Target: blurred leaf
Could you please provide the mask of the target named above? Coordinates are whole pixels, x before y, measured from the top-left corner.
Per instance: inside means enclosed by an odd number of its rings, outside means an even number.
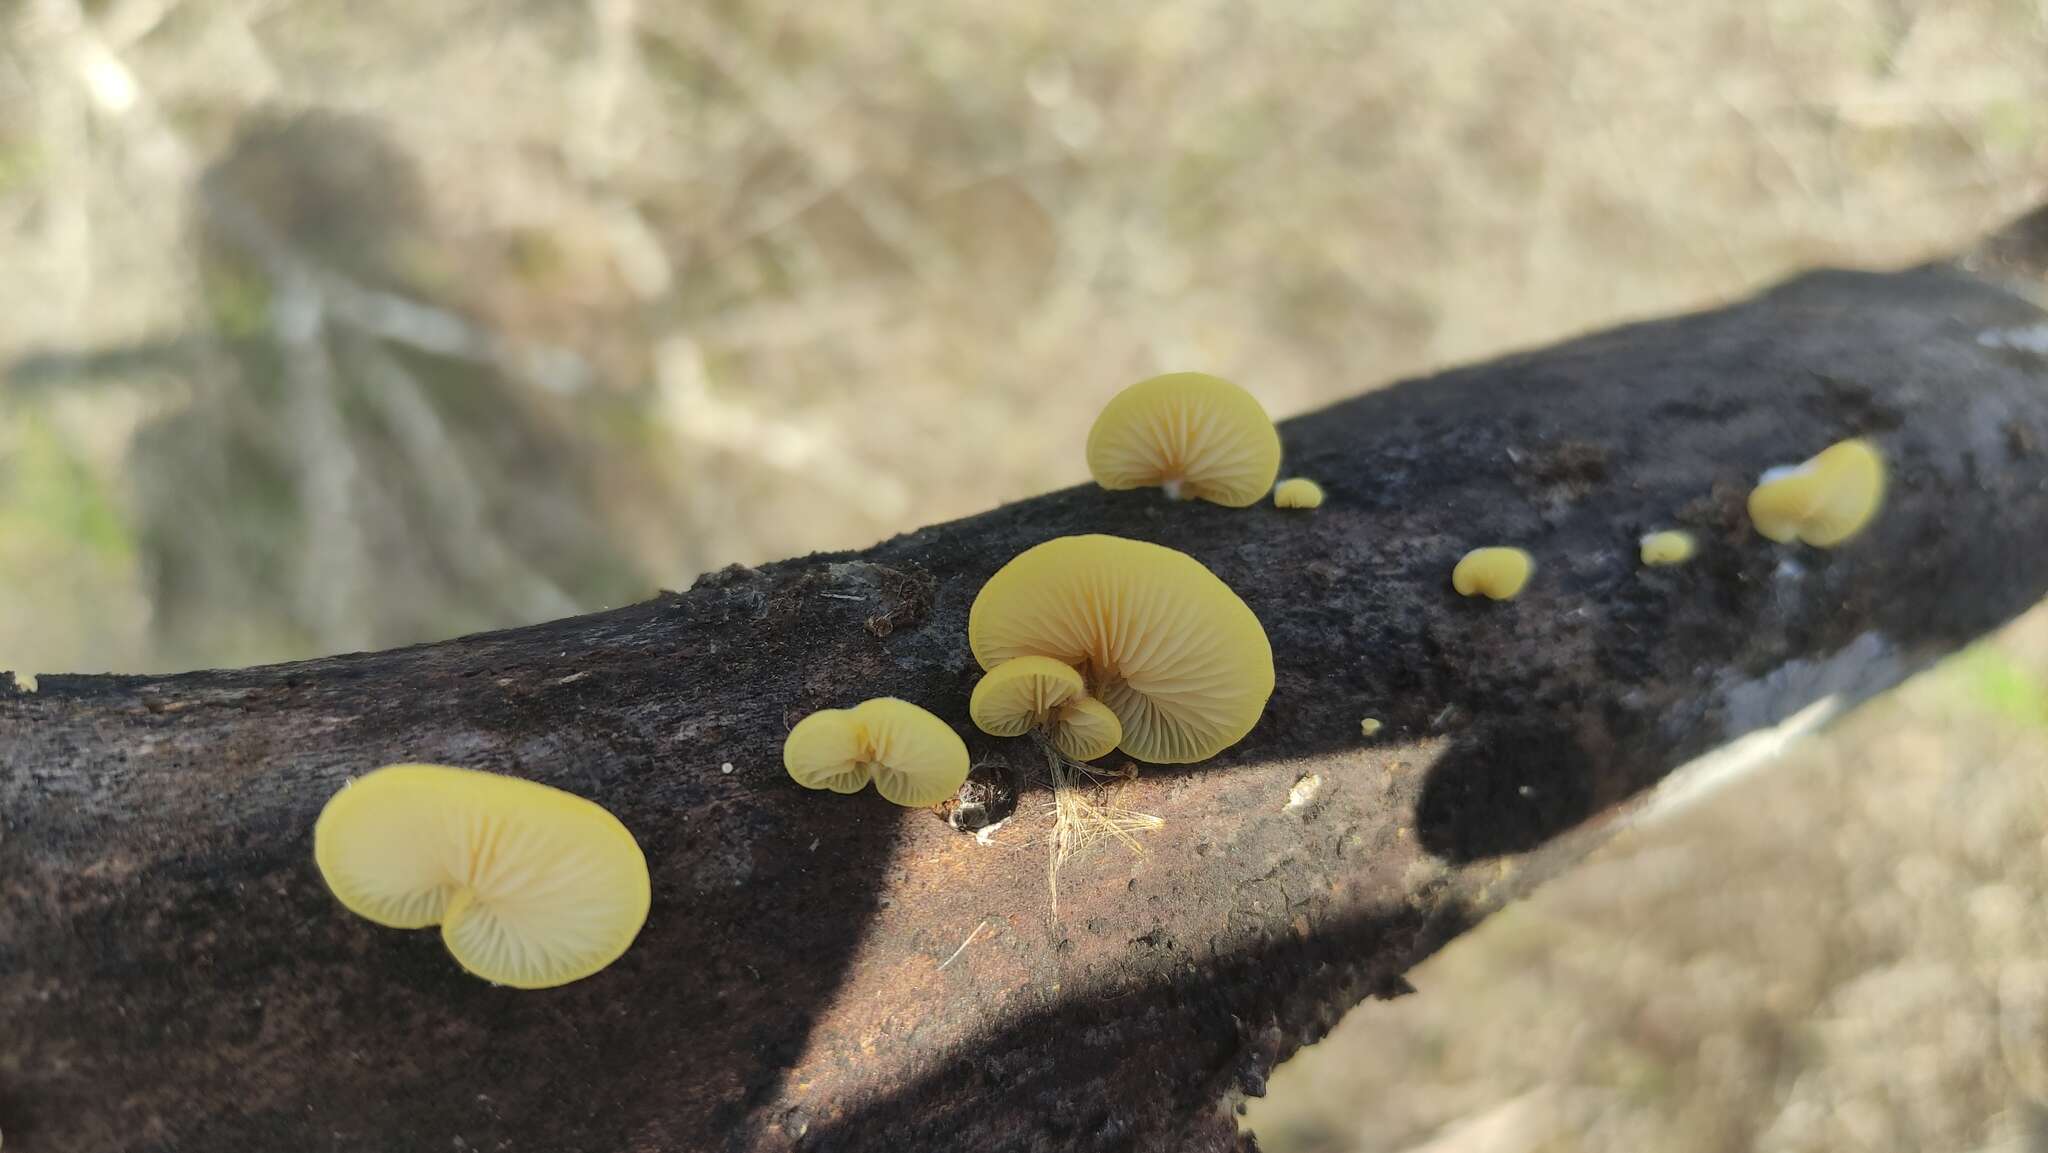
[[[105,485],[69,447],[47,420],[32,412],[17,422],[13,442],[0,458],[0,536],[41,536],[53,543],[81,546],[107,560],[127,561],[134,552],[134,539]]]
[[[31,184],[37,179],[43,166],[42,156],[33,143],[0,140],[0,195],[5,195]]]
[[[1978,645],[1956,659],[1957,674],[1972,705],[1985,711],[2032,726],[2048,727],[2048,683],[2039,674],[2000,649],[1991,645]]]
[[[222,260],[204,268],[203,285],[209,310],[219,331],[230,338],[246,338],[265,332],[268,328],[271,303],[270,286],[264,278],[243,262]]]

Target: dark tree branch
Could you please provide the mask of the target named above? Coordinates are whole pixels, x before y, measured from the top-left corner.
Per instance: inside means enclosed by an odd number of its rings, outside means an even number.
[[[1875,692],[2016,614],[2048,589],[2048,362],[2013,336],[2045,320],[2017,297],[1953,270],[1895,275],[1819,274],[1725,311],[1634,327],[1367,395],[1284,425],[1290,472],[1319,478],[1330,499],[1316,514],[1169,504],[1155,492],[1064,491],[849,553],[713,574],[691,590],[614,612],[399,651],[174,677],[42,677],[39,692],[0,694],[0,1123],[9,1150],[143,1150],[1222,1149],[1237,1143],[1229,1105],[1362,997],[1402,992],[1405,969],[1581,851],[1672,770],[1822,699]],[[1075,531],[1158,540],[1199,557],[1247,599],[1273,638],[1279,690],[1244,743],[1204,766],[1144,769],[1119,802],[1165,818],[1140,858],[1108,845],[1066,866],[1057,925],[1048,918],[1043,788],[1027,750],[971,731],[965,613],[982,581],[1017,550]],[[393,760],[431,760],[519,773],[601,800],[637,833],[653,869],[654,909],[635,948],[596,978],[544,993],[497,990],[458,972],[432,934],[384,931],[344,912],[322,887],[309,853],[313,817],[350,775]],[[982,845],[933,814],[795,788],[778,763],[785,728],[802,713],[882,694],[905,696],[957,723],[977,757],[1021,773],[1020,813]],[[1746,527],[1742,500],[1755,474],[1854,433],[1875,437],[1894,465],[1890,503],[1871,531],[1834,553],[1770,545]],[[1447,574],[1465,548],[1523,544],[1541,565],[1522,599],[1497,606],[1452,596]],[[1634,557],[1640,532],[1677,524],[1697,533],[1704,550],[1688,568],[1644,571]]]

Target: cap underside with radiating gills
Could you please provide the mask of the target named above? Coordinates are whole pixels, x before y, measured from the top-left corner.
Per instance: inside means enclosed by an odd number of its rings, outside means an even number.
[[[1078,670],[1053,658],[1033,655],[1007,660],[987,673],[976,686],[970,699],[970,715],[981,730],[995,736],[1015,737],[1043,727],[1058,750],[1077,760],[1091,760],[1111,752],[1122,739],[1122,727],[1113,710],[1086,694],[1085,682]]]
[[[908,807],[929,807],[955,794],[970,772],[965,744],[949,725],[925,709],[896,698],[873,698],[850,709],[823,709],[800,720],[785,739],[784,764],[791,777],[804,787],[844,793],[859,792],[871,779],[884,799]]]
[[[328,802],[315,826],[315,857],[324,880],[345,908],[380,925],[409,930],[439,924],[446,948],[465,970],[495,984],[532,989],[563,985],[598,972],[625,952],[644,923],[651,898],[647,863],[633,835],[609,812],[591,801],[532,781],[440,765],[404,764],[383,767],[349,783]]]
[[[998,571],[980,591],[970,611],[969,640],[976,659],[987,670],[1024,656],[1048,656],[1081,672],[1093,695],[1113,712],[1122,726],[1121,750],[1134,757],[1159,764],[1201,761],[1239,741],[1256,723],[1275,686],[1271,647],[1257,617],[1230,588],[1192,557],[1158,545],[1103,535],[1059,537],[1023,552]]]
[[[1771,469],[1760,478],[1748,501],[1749,516],[1759,533],[1780,544],[1796,539],[1814,547],[1831,548],[1848,540],[1866,527],[1881,505],[1885,483],[1884,459],[1870,442],[1857,438],[1836,443],[1800,465]]]
[[[1155,377],[1131,386],[1110,400],[1091,430],[1086,448],[1090,472],[1101,486],[1112,491],[1160,485],[1176,498],[1198,498],[1234,508],[1255,504],[1271,489],[1280,465],[1281,447],[1276,429],[1256,399],[1234,383],[1200,373],[1177,373]]]

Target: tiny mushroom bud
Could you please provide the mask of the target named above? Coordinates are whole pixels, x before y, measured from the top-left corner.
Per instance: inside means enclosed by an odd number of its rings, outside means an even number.
[[[1046,728],[1055,746],[1072,758],[1089,761],[1114,749],[1122,736],[1120,723],[1107,707],[1087,696],[1082,676],[1073,668],[1048,656],[1022,656],[999,664],[977,684],[970,698],[970,715],[981,730],[995,736],[1018,736],[1038,728]]]
[[[649,909],[650,887],[646,860],[633,836],[612,814],[593,802],[538,783],[484,772],[436,765],[405,764],[383,767],[349,783],[328,802],[314,826],[314,855],[322,878],[346,909],[383,926],[411,929],[440,924],[442,940],[461,968],[494,984],[530,989],[563,985],[600,971],[623,953],[638,933]]]
[[[1676,530],[1665,530],[1642,535],[1639,544],[1641,562],[1647,566],[1666,566],[1682,564],[1693,557],[1697,548],[1695,539],[1691,534]]]
[[[1228,587],[1192,557],[1158,545],[1102,535],[1060,537],[1024,551],[999,570],[979,592],[969,615],[969,645],[982,668],[993,669],[1024,656],[1045,656],[1079,671],[1094,698],[1114,714],[1122,729],[1119,747],[1135,758],[1160,764],[1202,761],[1241,739],[1257,721],[1275,685],[1271,647],[1256,616]]]
[[[1199,498],[1230,507],[1246,507],[1258,501],[1271,489],[1280,464],[1281,446],[1277,432],[1258,401],[1236,384],[1200,373],[1175,373],[1152,378],[1126,388],[1109,402],[1090,431],[1086,452],[1091,474],[1103,488],[1115,490],[1160,486],[1174,499]]]
[[[806,716],[793,727],[785,741],[784,758],[788,775],[806,788],[856,793],[872,780],[883,798],[905,807],[927,807],[952,796],[967,777],[970,765],[965,744],[949,725],[925,709],[895,698],[874,698],[851,709],[825,709]]]
[[[1455,591],[1464,596],[1483,595],[1494,600],[1512,599],[1524,588],[1533,570],[1533,559],[1525,550],[1509,547],[1485,547],[1471,550],[1455,565],[1452,580]]]
[[[1881,504],[1885,483],[1884,461],[1871,443],[1858,437],[1836,443],[1800,465],[1776,467],[1764,473],[1748,498],[1748,516],[1760,534],[1781,543],[1799,540],[1814,547],[1831,548],[1853,537],[1869,523]]]
[[[1376,718],[1368,717],[1362,719],[1360,727],[1362,736],[1370,738],[1378,734],[1383,729],[1383,722]]]
[[[1324,502],[1324,491],[1315,481],[1297,477],[1280,482],[1274,489],[1274,502],[1277,508],[1296,509],[1315,509]]]

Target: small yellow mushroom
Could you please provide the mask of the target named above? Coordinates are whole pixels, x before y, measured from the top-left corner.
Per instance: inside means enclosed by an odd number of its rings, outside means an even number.
[[[1113,491],[1159,486],[1173,499],[1202,499],[1230,507],[1246,507],[1258,501],[1271,489],[1280,464],[1281,446],[1277,432],[1258,401],[1238,385],[1216,377],[1190,372],[1157,376],[1128,387],[1109,401],[1090,431],[1086,454],[1091,474],[1102,487]]]
[[[1103,756],[1114,750],[1123,739],[1122,726],[1117,714],[1101,701],[1084,696],[1071,700],[1056,714],[1052,727],[1052,738],[1056,748],[1073,759],[1087,761]]]
[[[1092,760],[1113,750],[1122,737],[1121,724],[1107,707],[1087,696],[1083,677],[1073,668],[1048,656],[1028,655],[1009,660],[995,667],[977,684],[970,698],[970,716],[981,730],[995,736],[1020,736],[1034,729],[1044,729],[1057,748],[1077,760]]]
[[[1324,491],[1315,481],[1297,477],[1284,480],[1274,488],[1274,502],[1277,508],[1294,509],[1315,509],[1324,502]]]
[[[1121,724],[1120,748],[1134,758],[1155,763],[1190,763],[1204,760],[1242,739],[1259,719],[1276,683],[1271,647],[1258,618],[1230,588],[1192,557],[1160,545],[1103,535],[1059,537],[1022,552],[994,574],[977,595],[969,613],[969,648],[985,670],[1030,655],[1046,656],[1079,672],[1094,698],[1107,706]]]
[[[1363,736],[1369,738],[1377,735],[1383,729],[1383,724],[1378,718],[1366,717],[1361,722],[1360,728]]]
[[[1695,538],[1687,532],[1676,530],[1665,530],[1642,535],[1639,546],[1641,562],[1647,566],[1668,566],[1682,564],[1694,556],[1697,549]]]
[[[1452,578],[1454,589],[1461,595],[1469,597],[1483,595],[1496,601],[1512,599],[1522,591],[1534,568],[1533,558],[1525,550],[1509,547],[1483,547],[1468,552],[1455,566]]]
[[[405,764],[383,767],[349,783],[328,802],[314,826],[314,856],[322,878],[346,909],[383,926],[411,929],[439,924],[444,944],[463,969],[494,984],[530,989],[563,985],[600,971],[627,950],[645,921],[651,893],[645,857],[629,831],[609,812],[589,800],[528,780],[441,765]]]
[[[843,793],[859,792],[870,780],[885,799],[906,807],[928,807],[955,794],[968,775],[970,764],[965,744],[949,725],[927,710],[896,698],[873,698],[851,709],[822,709],[798,721],[784,742],[785,770],[801,786]]]
[[[1815,547],[1832,548],[1846,541],[1866,527],[1881,505],[1886,479],[1883,459],[1871,442],[1858,438],[1837,442],[1801,465],[1776,467],[1763,474],[1748,498],[1748,513],[1759,534],[1781,543],[1798,540]]]

